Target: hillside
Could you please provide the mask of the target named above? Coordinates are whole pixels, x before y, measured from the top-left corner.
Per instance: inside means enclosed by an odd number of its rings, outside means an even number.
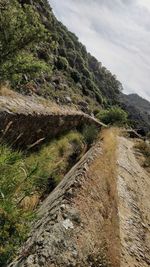
[[[10,1],[9,8],[6,3],[6,9],[1,12],[1,23],[8,31],[8,33],[14,34],[14,41],[12,34],[8,39],[12,38],[11,43],[6,46],[6,37],[5,33],[1,33],[1,38],[3,41],[3,49],[10,50],[9,55],[3,55],[4,58],[2,63],[1,80],[7,80],[14,89],[24,94],[36,93],[37,94],[55,100],[60,104],[69,102],[77,104],[83,108],[93,109],[93,106],[98,105],[102,105],[107,106],[116,102],[117,96],[122,87],[119,81],[106,68],[91,55],[87,51],[85,46],[79,42],[78,38],[73,33],[69,32],[63,24],[57,20],[52,11],[51,8],[46,0],[35,1],[20,1],[15,0]],[[26,34],[25,42],[20,45],[19,41],[23,29],[25,30]],[[15,25],[11,24],[13,17],[13,12],[15,12],[16,17],[15,17],[18,27],[16,32]],[[25,24],[21,30],[20,19],[26,21],[26,26]],[[28,31],[28,27],[33,32],[31,37]],[[23,61],[25,67],[21,67]],[[13,66],[13,70],[10,70],[10,66]],[[83,104],[81,100],[88,102]],[[20,11],[22,14],[22,18],[20,18]],[[16,46],[18,46],[18,51],[16,51]],[[21,5],[17,5],[19,1]],[[39,30],[38,37],[36,35]],[[28,16],[33,16],[33,20],[32,18]],[[9,15],[9,22],[8,19],[8,13]]]
[[[133,126],[137,128],[141,127],[145,127],[148,132],[149,128],[149,117],[144,113],[143,104],[138,106],[138,111],[136,107],[137,96],[133,95],[129,97],[123,97],[123,106],[120,102],[120,96],[123,88],[121,84],[115,76],[95,58],[87,51],[85,46],[80,42],[75,34],[71,32],[55,17],[48,1],[46,0],[14,0],[10,1],[2,0],[0,4],[0,15],[1,29],[6,29],[0,31],[1,42],[0,79],[0,83],[9,86],[20,93],[30,95],[35,94],[54,101],[61,105],[65,104],[70,105],[74,105],[79,109],[89,114],[96,113],[98,109],[104,108],[108,108],[113,105],[122,105],[129,114],[129,118],[134,122]],[[132,120],[133,113],[136,113],[138,118]],[[149,105],[146,105],[148,109],[149,111]]]
[[[150,102],[144,99],[138,95],[136,94],[132,94],[126,95],[122,93],[120,95],[120,103],[123,109],[124,108],[129,114],[129,119],[132,124],[132,126],[136,128],[137,130],[142,128],[143,129],[145,133],[149,131],[150,131]]]

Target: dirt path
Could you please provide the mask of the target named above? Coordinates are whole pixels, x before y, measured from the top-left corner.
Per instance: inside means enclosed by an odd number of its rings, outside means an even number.
[[[118,161],[118,189],[119,201],[118,206],[120,222],[120,237],[122,250],[122,254],[121,267],[145,267],[150,266],[150,179],[149,175],[139,164],[135,156],[133,149],[133,143],[129,140],[121,137],[119,138]]]

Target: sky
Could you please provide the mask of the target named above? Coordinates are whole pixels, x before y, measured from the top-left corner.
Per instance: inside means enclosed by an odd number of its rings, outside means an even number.
[[[70,30],[76,34],[81,42],[85,45],[88,51],[93,55],[108,69],[114,74],[115,74],[124,87],[124,93],[137,93],[141,96],[150,101],[150,0],[49,0],[51,6],[56,17]]]

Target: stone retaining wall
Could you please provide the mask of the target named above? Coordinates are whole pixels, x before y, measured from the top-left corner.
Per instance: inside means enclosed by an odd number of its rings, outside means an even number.
[[[31,100],[24,97],[18,97],[14,99],[10,97],[0,97],[0,138],[5,140],[12,145],[24,149],[36,146],[38,144],[53,138],[57,135],[70,130],[77,127],[81,127],[83,125],[95,125],[98,127],[102,127],[102,124],[95,119],[81,112],[63,109],[53,111],[53,107],[45,106],[41,104]]]

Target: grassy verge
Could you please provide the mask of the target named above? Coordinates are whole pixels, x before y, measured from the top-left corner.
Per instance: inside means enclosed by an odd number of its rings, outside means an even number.
[[[84,128],[82,133],[76,131],[72,131],[42,146],[39,151],[33,152],[29,154],[25,154],[17,151],[13,151],[11,148],[4,144],[0,144],[0,266],[3,266],[14,257],[16,251],[21,244],[26,238],[29,231],[30,222],[35,218],[35,210],[39,203],[44,200],[47,195],[54,189],[68,171],[79,159],[85,152],[92,141],[96,136],[96,131],[93,132],[93,128]]]

